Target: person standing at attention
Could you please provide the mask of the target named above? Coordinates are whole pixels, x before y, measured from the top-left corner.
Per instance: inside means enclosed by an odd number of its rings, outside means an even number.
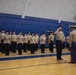
[[[50,52],[54,52],[53,49],[54,38],[54,34],[55,33],[51,32],[48,38],[49,44],[49,48]]]
[[[40,36],[40,41],[41,49],[41,53],[45,53],[45,49],[46,39],[46,37],[44,33]]]
[[[5,47],[4,42],[4,38],[6,35],[4,30],[3,29],[0,35],[1,35],[1,49],[2,55],[5,51],[4,52]]]
[[[33,32],[30,39],[30,46],[31,44],[30,52],[31,54],[35,54],[35,36]]]
[[[39,50],[38,49],[38,47],[39,37],[38,33],[36,33],[35,38],[35,51]]]
[[[31,35],[30,31],[27,35],[28,39],[28,49],[29,51],[31,47],[30,42]]]
[[[28,38],[26,34],[24,34],[23,39],[23,48],[24,52],[27,52],[27,48],[28,42]]]
[[[10,39],[11,39],[9,34],[8,33],[7,31],[6,33],[6,37],[5,35],[4,40],[5,52],[4,50],[5,55],[7,55],[8,57],[10,50]]]
[[[22,55],[22,51],[23,43],[23,36],[21,32],[20,32],[17,37],[18,49],[18,55]]]
[[[15,53],[16,53],[16,48],[17,44],[16,46],[17,42],[17,36],[15,32],[14,31],[11,37],[12,48],[12,52]]]
[[[72,31],[70,32],[70,36],[72,41],[71,48],[71,62],[68,63],[76,63],[76,27],[72,27]]]

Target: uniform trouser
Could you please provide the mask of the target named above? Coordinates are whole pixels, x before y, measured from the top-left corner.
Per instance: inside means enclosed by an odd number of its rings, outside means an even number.
[[[31,44],[31,49],[30,50],[31,54],[34,54],[35,52],[35,44]]]
[[[28,42],[28,49],[29,51],[31,47],[30,42],[29,40]]]
[[[67,41],[67,47],[69,50],[69,43]]]
[[[0,44],[0,53],[1,51],[1,42]]]
[[[65,42],[64,40],[62,48],[64,49],[65,47]]]
[[[12,51],[12,44],[10,44],[10,51]]]
[[[57,55],[57,59],[61,59],[62,51],[62,42],[60,40],[56,40],[56,49]]]
[[[45,51],[45,44],[41,44],[41,53],[44,53]]]
[[[2,38],[1,43],[1,52],[4,53],[5,49],[4,40]]]
[[[71,62],[76,63],[76,42],[73,42],[72,45],[71,56]]]
[[[50,41],[49,46],[50,53],[51,52],[53,52],[53,41]]]
[[[21,55],[22,53],[22,43],[18,43],[18,54]]]
[[[15,53],[16,53],[16,42],[12,42],[12,52]]]
[[[27,52],[27,43],[25,43],[24,42],[23,47],[24,52]]]
[[[36,42],[35,47],[35,51],[39,50],[38,49],[38,44]]]
[[[10,52],[9,48],[10,50],[10,45],[7,43],[5,43],[5,55],[9,55],[9,50]]]

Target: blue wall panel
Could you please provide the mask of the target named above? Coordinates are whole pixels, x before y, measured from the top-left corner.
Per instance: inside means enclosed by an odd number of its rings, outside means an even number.
[[[23,19],[22,19],[20,15],[7,14],[1,13],[0,14],[0,30],[4,29],[10,31],[16,31],[17,33],[21,31],[22,31],[24,35],[25,32],[36,32],[34,33],[38,32],[40,34],[44,32],[45,33],[47,32],[45,31],[51,30],[55,31],[58,25],[59,25],[58,20],[53,20],[49,19],[39,18],[27,16]],[[65,33],[65,36],[67,36],[68,32],[68,25],[71,24],[75,24],[71,22],[66,22],[62,21],[60,24],[62,25],[64,33]]]
[[[40,36],[43,32],[46,33],[46,31],[49,31],[47,30],[52,31],[50,30],[55,31],[56,30],[58,25],[61,25],[62,25],[64,33],[65,33],[65,36],[69,35],[68,34],[68,25],[70,24],[74,24],[76,23],[62,21],[60,24],[58,22],[58,20],[54,20],[50,19],[39,18],[27,16],[23,19],[22,20],[21,15],[17,15],[9,14],[0,13],[0,30],[4,29],[6,31],[10,31],[13,32],[14,31],[18,34],[21,30],[23,34],[26,33],[30,32],[33,33],[31,32],[37,33],[38,32]]]

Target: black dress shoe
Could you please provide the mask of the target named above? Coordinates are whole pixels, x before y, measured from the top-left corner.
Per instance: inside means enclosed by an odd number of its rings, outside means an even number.
[[[73,62],[68,62],[71,64],[76,64]]]
[[[60,60],[63,60],[61,57]]]
[[[61,59],[56,59],[59,60]]]
[[[54,51],[51,51],[51,53],[54,53]]]

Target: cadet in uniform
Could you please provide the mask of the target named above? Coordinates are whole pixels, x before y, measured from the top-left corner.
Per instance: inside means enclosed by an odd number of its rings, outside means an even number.
[[[24,52],[27,52],[28,40],[28,38],[26,34],[23,36],[23,48]]]
[[[37,51],[38,50],[38,46],[39,38],[38,33],[36,33],[35,38],[35,50]]]
[[[12,45],[11,38],[10,41],[10,51],[12,51]],[[10,38],[12,37],[12,32],[9,33]]]
[[[31,54],[34,54],[35,52],[35,36],[33,32],[32,35],[30,39],[31,49],[30,50]]]
[[[76,27],[72,27],[72,30],[74,30],[70,32],[70,36],[72,40],[72,45],[71,48],[72,46],[71,53],[71,62],[69,63],[76,63]]]
[[[18,55],[22,55],[22,51],[23,43],[23,36],[21,32],[20,32],[18,36],[17,37],[18,49]]]
[[[28,38],[28,50],[30,50],[30,40],[31,36],[30,31],[27,36]]]
[[[49,42],[49,48],[50,52],[54,52],[53,49],[54,38],[54,34],[55,33],[51,32],[48,38]]]
[[[11,37],[12,47],[12,52],[15,53],[16,53],[16,48],[17,40],[17,36],[14,31]]]
[[[10,47],[10,35],[9,37],[8,32],[6,32],[6,37],[5,35],[4,39],[5,51],[5,55],[9,55]]]
[[[0,53],[1,51],[1,31],[0,33]]]
[[[5,48],[4,43],[4,38],[6,34],[5,35],[4,30],[2,30],[1,35],[1,49],[2,51],[0,52],[4,53],[4,48],[5,50],[4,46]]]
[[[41,49],[41,53],[45,53],[45,49],[46,37],[44,33],[40,36],[40,41]]]
[[[58,28],[56,32],[55,31],[56,37],[56,46],[57,56],[57,60],[64,60],[61,58],[62,52],[62,48],[64,40],[64,33],[63,33],[61,25],[59,26],[58,27]]]

